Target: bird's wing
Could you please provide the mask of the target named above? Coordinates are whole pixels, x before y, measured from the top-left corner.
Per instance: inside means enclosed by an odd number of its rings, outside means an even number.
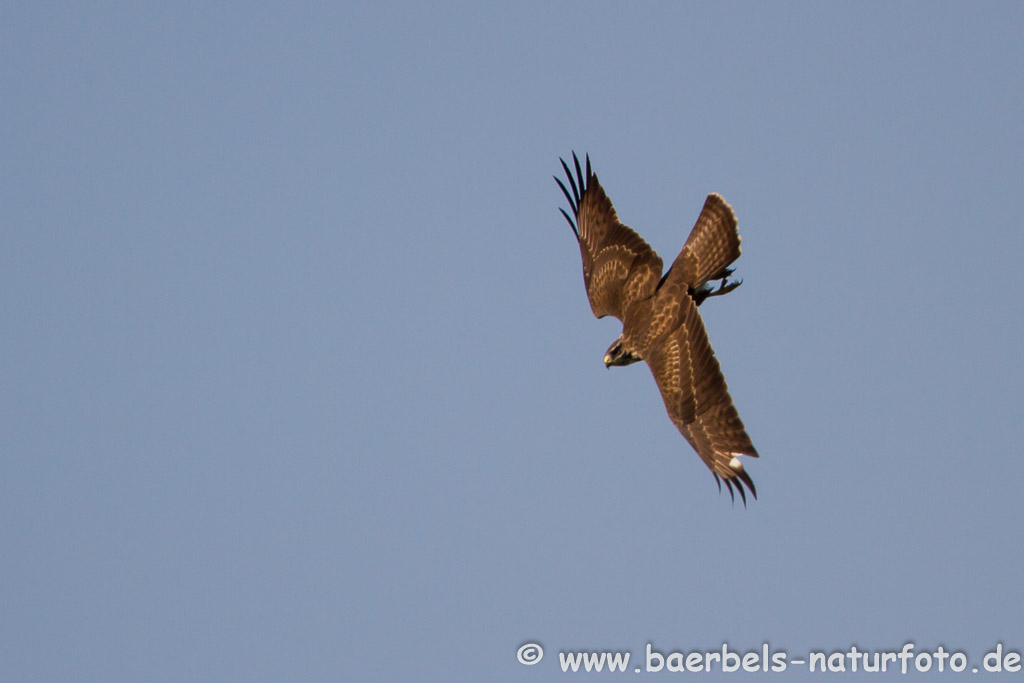
[[[655,306],[656,315],[674,317],[678,322],[671,331],[652,342],[645,352],[645,358],[657,382],[671,420],[710,469],[720,484],[723,479],[732,494],[734,484],[746,503],[745,485],[756,498],[756,488],[739,459],[741,455],[757,457],[757,453],[732,402],[724,377],[709,340],[696,304],[680,283],[660,290]]]
[[[657,288],[663,265],[662,261],[651,247],[633,230],[619,221],[613,206],[591,169],[588,155],[586,159],[586,176],[582,170],[578,159],[574,152],[575,178],[566,161],[561,159],[572,193],[558,177],[554,177],[570,204],[572,215],[561,209],[578,240],[582,257],[585,285],[593,314],[599,318],[612,315],[622,320],[628,304],[649,296]]]
[[[725,277],[727,266],[740,257],[740,242],[735,215],[730,205],[719,194],[710,194],[685,244],[664,278],[665,283],[676,282],[683,283],[694,289],[708,281]]]

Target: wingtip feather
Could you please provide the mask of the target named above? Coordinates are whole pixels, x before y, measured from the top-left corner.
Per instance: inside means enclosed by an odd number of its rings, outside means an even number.
[[[745,470],[739,474],[739,476],[749,489],[754,499],[757,499],[757,492],[756,487],[753,482],[749,474]]]
[[[569,200],[573,205],[574,211],[578,212],[579,203],[581,198],[581,193],[578,187],[571,171],[568,165],[564,159],[560,158],[560,161],[572,188],[575,201]]]
[[[578,203],[574,201],[568,190],[564,184],[557,176],[553,176],[557,183],[567,200],[574,213],[578,213]]]
[[[578,230],[574,222],[564,208],[559,207],[559,209],[562,214],[566,219],[574,233],[578,241],[579,239],[579,235]]]
[[[581,191],[581,193],[586,191],[586,182],[581,170],[581,166],[578,157],[573,150],[573,157],[575,168]]]

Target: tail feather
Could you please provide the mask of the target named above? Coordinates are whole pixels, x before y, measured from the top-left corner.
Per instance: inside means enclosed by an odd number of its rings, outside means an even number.
[[[706,282],[724,278],[729,272],[728,266],[740,257],[740,242],[735,215],[729,204],[719,194],[710,194],[686,242],[666,276],[683,282],[693,289],[697,289]]]

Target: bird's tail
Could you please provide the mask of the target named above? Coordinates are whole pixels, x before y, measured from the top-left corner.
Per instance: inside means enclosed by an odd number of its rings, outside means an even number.
[[[735,215],[730,205],[719,194],[710,194],[687,240],[677,261],[685,256],[687,263],[687,284],[696,289],[707,282],[724,278],[731,272],[727,267],[741,256],[740,242]]]

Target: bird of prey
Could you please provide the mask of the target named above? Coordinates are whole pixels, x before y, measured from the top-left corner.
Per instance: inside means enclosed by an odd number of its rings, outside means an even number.
[[[569,203],[573,213],[560,209],[575,234],[581,252],[585,287],[592,311],[598,319],[611,314],[623,323],[622,335],[608,348],[604,360],[606,368],[646,360],[658,385],[671,420],[708,467],[720,487],[723,479],[734,501],[734,486],[746,505],[745,485],[756,499],[756,489],[739,456],[758,456],[730,397],[722,371],[712,349],[698,307],[709,297],[723,295],[738,287],[741,281],[727,281],[734,270],[728,267],[740,256],[740,239],[733,210],[719,194],[710,194],[685,244],[667,272],[662,275],[663,261],[633,229],[622,223],[593,171],[587,154],[585,175],[574,152],[575,178],[566,161],[560,159],[572,191],[555,175],[555,179]]]

